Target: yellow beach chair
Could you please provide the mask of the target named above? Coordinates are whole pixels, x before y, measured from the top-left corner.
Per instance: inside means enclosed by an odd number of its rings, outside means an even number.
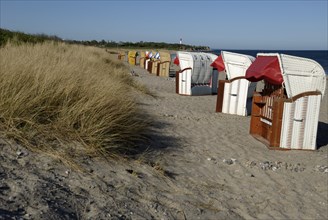
[[[140,66],[141,68],[145,68],[145,64],[146,56],[145,51],[140,51],[139,54],[140,59],[139,60]]]
[[[145,70],[146,68],[149,73],[153,73],[156,74],[157,68],[157,63],[155,63],[160,61],[156,59],[155,58],[156,52],[154,51],[150,51],[147,57],[147,53],[146,55]]]
[[[120,51],[118,57],[119,59],[123,61],[128,62],[128,51]]]
[[[170,54],[169,52],[161,52],[160,55],[160,61],[157,66],[157,76],[168,77],[169,77],[170,63],[171,59]]]
[[[133,50],[131,51],[129,51],[128,54],[128,63],[131,65],[136,65],[136,61],[137,51]]]

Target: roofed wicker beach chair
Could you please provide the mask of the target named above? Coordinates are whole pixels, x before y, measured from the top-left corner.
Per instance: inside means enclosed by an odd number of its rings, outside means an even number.
[[[169,77],[170,65],[171,57],[169,52],[164,52],[164,51],[160,53],[160,61],[157,66],[157,76],[168,77]]]
[[[176,72],[180,70],[180,68],[178,58],[176,52],[171,52],[170,55],[170,62],[169,73],[169,77],[174,77],[176,76]]]
[[[139,54],[139,64],[141,68],[145,68],[146,55],[145,51],[140,51]]]
[[[255,59],[254,57],[247,55],[235,53],[224,51],[222,51],[221,54],[215,61],[212,65],[220,70],[218,71],[226,71],[227,80],[219,80],[218,95],[217,97],[216,112],[221,112],[229,114],[234,114],[244,116],[250,114],[251,110],[251,99],[256,88],[256,83],[252,83],[245,79],[246,71]]]
[[[179,61],[180,70],[176,74],[176,93],[182,95],[209,95],[217,93],[218,71],[211,66],[211,64],[217,57],[217,55],[209,53],[193,52],[185,52],[177,51],[177,58]]]
[[[256,59],[246,72],[246,78],[252,82],[264,80],[265,86],[262,92],[255,93],[253,97],[252,111],[250,127],[250,134],[257,139],[272,149],[291,150],[289,149],[310,150],[315,150],[320,106],[321,101],[324,95],[326,83],[326,78],[324,70],[320,64],[313,60],[299,57],[282,54],[258,54]]]
[[[136,66],[140,66],[140,55],[141,51],[136,51],[135,64]]]
[[[132,50],[128,52],[128,61],[130,65],[136,65],[136,61],[137,55],[138,54],[137,51],[133,50]]]
[[[153,57],[154,53],[151,51],[146,51],[145,54],[146,55],[145,62],[145,69],[149,71],[151,68],[151,62],[150,62]]]
[[[122,61],[126,61],[127,57],[126,56],[126,52],[124,51],[120,51],[118,55],[118,59]]]
[[[128,58],[129,60],[128,55],[128,51],[124,51],[124,57],[123,61],[126,62],[128,62]]]
[[[148,72],[153,74],[157,74],[157,71],[158,65],[160,62],[160,53],[158,52],[156,52],[151,54],[154,54],[152,58],[150,60],[148,64],[148,69],[147,67]]]

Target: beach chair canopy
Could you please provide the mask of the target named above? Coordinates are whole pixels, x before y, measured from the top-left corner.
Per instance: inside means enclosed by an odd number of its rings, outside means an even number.
[[[153,57],[153,53],[150,51],[146,51],[145,54],[146,58],[148,59]]]
[[[278,57],[276,56],[265,56],[259,55],[252,65],[250,66],[246,72],[246,79],[252,82],[256,82],[261,80],[265,80],[271,84],[276,85],[281,85],[283,81],[283,79],[280,66]]]
[[[160,59],[161,57],[160,58],[160,53],[158,52],[156,52],[154,56],[154,59]]]
[[[173,63],[178,66],[180,65],[180,63],[178,58],[177,55],[174,59]]]
[[[186,68],[190,68],[193,69],[193,63],[194,65],[193,61],[192,54],[188,52],[182,52],[178,51],[177,54],[176,60],[179,62],[175,62],[180,66],[181,71],[182,70]]]
[[[325,90],[326,82],[326,78],[324,70],[320,64],[313,60],[305,58],[293,56],[282,54],[268,54],[258,53],[256,59],[251,66],[247,69],[246,74],[246,79],[253,82],[264,80],[274,85],[284,85],[288,98],[291,98],[302,93],[315,91],[319,91],[323,96]]]
[[[237,77],[241,77],[245,76],[246,72],[246,71],[255,59],[254,57],[247,55],[236,53],[225,51],[221,51],[222,60],[227,74],[227,77],[229,80]]]
[[[225,69],[224,63],[222,57],[222,55],[219,55],[214,61],[211,65],[213,67],[217,69],[218,69],[219,72],[226,70]]]

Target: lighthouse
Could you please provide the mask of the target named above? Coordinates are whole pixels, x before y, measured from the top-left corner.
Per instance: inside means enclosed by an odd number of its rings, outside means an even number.
[[[181,37],[179,43],[181,46],[182,42],[182,38]]]

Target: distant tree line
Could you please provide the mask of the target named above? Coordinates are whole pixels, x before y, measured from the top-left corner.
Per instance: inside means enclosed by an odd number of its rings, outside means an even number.
[[[17,44],[26,43],[32,43],[32,44],[45,42],[46,41],[62,41],[62,39],[56,36],[51,36],[43,34],[35,34],[37,35],[26,34],[22,32],[16,32],[3,29],[0,28],[0,46],[2,46],[8,42],[9,40],[13,43]]]
[[[193,50],[197,51],[204,50],[210,50],[210,48],[206,46],[197,46],[182,44],[175,43],[155,42],[143,42],[143,41],[132,43],[134,42],[123,42],[107,41],[103,40],[99,41],[94,40],[92,41],[72,41],[75,43],[80,43],[84,45],[96,46],[100,47],[111,48],[127,48],[127,49],[131,48],[144,49],[148,48],[159,49],[163,49],[180,50],[178,49],[187,50]]]
[[[132,42],[119,42],[102,40],[100,41],[95,40],[87,41],[68,40],[64,40],[59,37],[54,35],[52,36],[44,34],[27,34],[22,32],[12,31],[0,28],[0,47],[10,40],[11,42],[16,44],[27,43],[33,43],[31,44],[46,42],[44,41],[48,41],[65,42],[71,44],[77,44],[89,46],[93,46],[105,48],[120,48],[129,49],[133,48],[140,49],[161,49],[182,50],[201,51],[210,50],[210,48],[206,46],[197,46],[182,44],[175,43],[155,42],[144,42],[142,41],[134,43]]]

